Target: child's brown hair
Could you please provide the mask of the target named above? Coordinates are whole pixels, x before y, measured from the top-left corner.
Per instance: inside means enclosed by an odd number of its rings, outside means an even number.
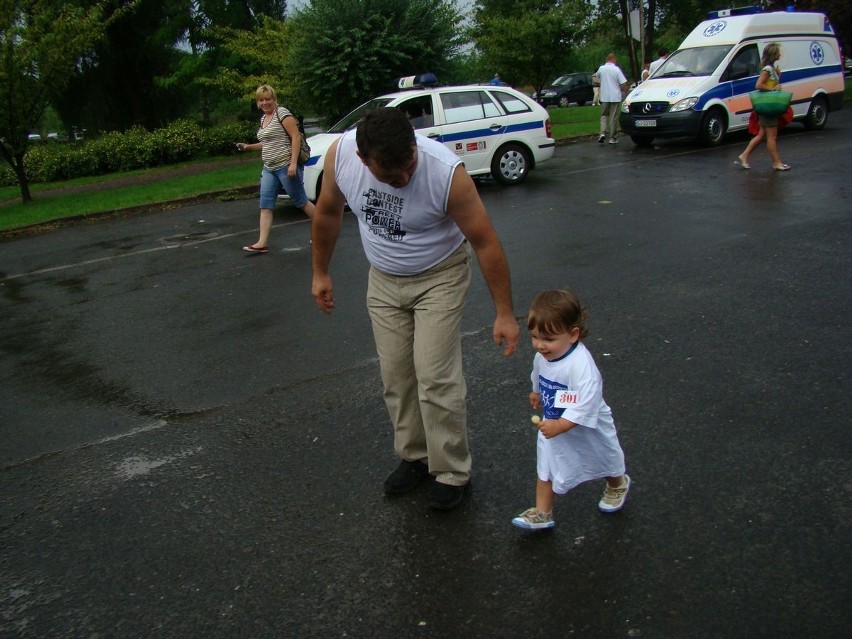
[[[542,292],[533,300],[528,314],[527,323],[528,330],[537,330],[546,335],[555,335],[570,332],[574,327],[578,327],[580,331],[579,336],[583,340],[588,334],[586,323],[588,313],[574,293],[564,290],[551,290]]]

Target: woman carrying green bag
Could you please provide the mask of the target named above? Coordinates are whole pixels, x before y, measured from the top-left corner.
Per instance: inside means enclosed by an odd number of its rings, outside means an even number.
[[[759,131],[755,137],[751,140],[742,154],[738,158],[734,163],[746,170],[751,168],[748,162],[750,155],[765,138],[767,149],[773,164],[773,168],[778,171],[788,171],[791,167],[781,161],[777,148],[778,123],[779,115],[762,115],[758,112]],[[781,73],[776,63],[781,57],[781,48],[778,43],[772,42],[765,47],[762,57],[762,70],[755,86],[756,90],[764,92],[781,91]]]

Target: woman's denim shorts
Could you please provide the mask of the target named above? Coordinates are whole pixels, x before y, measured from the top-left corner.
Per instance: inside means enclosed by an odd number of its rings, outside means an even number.
[[[283,190],[287,192],[294,206],[301,209],[308,202],[303,183],[303,165],[298,165],[297,174],[293,180],[288,177],[288,165],[272,170],[264,166],[261,177],[260,190],[260,209],[273,209],[276,204],[277,195]]]

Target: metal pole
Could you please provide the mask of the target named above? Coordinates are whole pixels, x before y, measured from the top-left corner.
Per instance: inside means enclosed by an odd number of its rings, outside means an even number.
[[[640,45],[640,57],[639,68],[640,66],[639,77],[641,82],[645,61],[645,37],[644,14],[644,0],[639,0],[639,23]]]

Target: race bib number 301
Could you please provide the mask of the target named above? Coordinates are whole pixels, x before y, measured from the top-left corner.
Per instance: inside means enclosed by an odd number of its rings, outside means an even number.
[[[578,392],[574,390],[569,390],[557,390],[554,399],[554,406],[557,408],[567,408],[579,402]]]

